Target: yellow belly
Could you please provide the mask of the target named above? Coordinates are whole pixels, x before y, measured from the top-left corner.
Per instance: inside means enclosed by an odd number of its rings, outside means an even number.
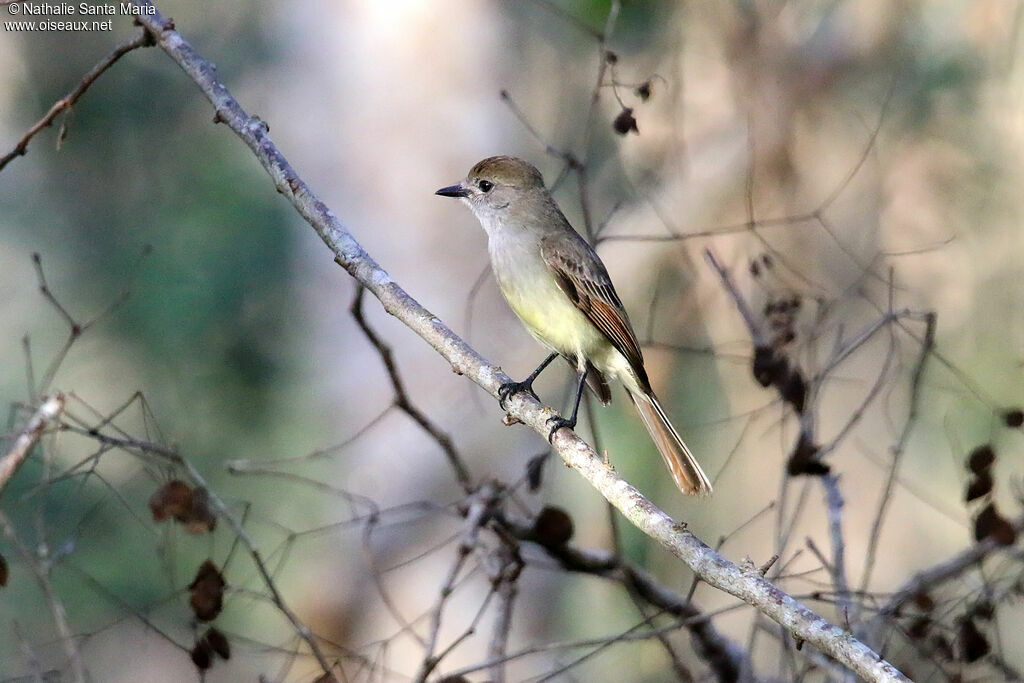
[[[505,240],[497,250],[492,238],[490,245],[492,268],[501,291],[512,309],[523,323],[529,333],[543,345],[573,361],[580,369],[585,361],[589,361],[610,379],[619,379],[631,386],[635,385],[628,362],[596,327],[571,301],[561,289],[539,254],[536,242],[512,240]]]
[[[606,338],[580,310],[573,304],[548,273],[544,273],[539,277],[524,279],[517,278],[515,284],[499,279],[499,285],[510,306],[523,323],[529,333],[543,345],[580,364],[581,359],[589,359],[597,368],[617,374],[617,364],[612,357],[620,355]]]

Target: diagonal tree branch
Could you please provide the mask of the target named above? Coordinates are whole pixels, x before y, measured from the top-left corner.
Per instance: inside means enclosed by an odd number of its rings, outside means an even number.
[[[268,137],[268,125],[247,113],[216,78],[216,68],[192,47],[159,12],[137,18],[152,33],[158,45],[192,78],[215,108],[215,121],[227,124],[252,151],[280,191],[306,219],[335,255],[337,262],[379,299],[384,308],[433,346],[458,374],[464,374],[496,398],[498,387],[511,378],[480,355],[399,286],[363,249],[331,210],[307,186]],[[747,602],[783,626],[799,640],[807,642],[869,680],[906,681],[906,677],[853,636],[819,616],[761,576],[756,568],[742,568],[719,555],[651,502],[606,465],[596,453],[572,431],[560,430],[555,436],[553,446],[565,463],[583,476],[632,523],[687,564],[702,580]],[[510,415],[546,436],[549,429],[545,421],[556,413],[528,395],[517,394],[508,402]],[[149,0],[133,0],[138,7],[153,7]]]

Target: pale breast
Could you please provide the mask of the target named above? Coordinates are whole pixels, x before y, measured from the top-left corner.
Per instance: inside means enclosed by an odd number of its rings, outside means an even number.
[[[492,267],[499,287],[512,309],[535,338],[550,349],[570,358],[605,356],[611,347],[609,342],[560,289],[541,257],[539,243],[529,237],[525,239],[502,239],[497,246],[493,237],[489,242]]]

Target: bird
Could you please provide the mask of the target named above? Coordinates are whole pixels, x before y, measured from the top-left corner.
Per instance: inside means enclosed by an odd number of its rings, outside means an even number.
[[[561,427],[574,428],[584,387],[588,385],[605,406],[612,400],[608,380],[619,380],[626,390],[680,491],[704,497],[712,493],[712,484],[669,419],[651,385],[638,339],[606,268],[598,254],[570,224],[547,189],[540,171],[526,160],[510,156],[491,156],[475,164],[460,183],[436,190],[437,195],[456,198],[469,207],[487,235],[491,267],[502,294],[532,337],[551,352],[524,381],[504,383],[498,391],[501,408],[511,395],[525,391],[536,397],[532,387],[537,377],[558,356],[565,358],[578,373],[572,416],[550,418],[549,442]]]

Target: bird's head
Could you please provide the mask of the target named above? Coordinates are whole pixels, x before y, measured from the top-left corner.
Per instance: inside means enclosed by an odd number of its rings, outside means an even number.
[[[502,217],[518,205],[530,203],[528,199],[546,194],[541,173],[531,164],[521,159],[509,156],[495,156],[484,159],[472,167],[465,179],[458,184],[438,189],[435,194],[459,199],[466,203],[477,217],[483,222],[488,219]]]

